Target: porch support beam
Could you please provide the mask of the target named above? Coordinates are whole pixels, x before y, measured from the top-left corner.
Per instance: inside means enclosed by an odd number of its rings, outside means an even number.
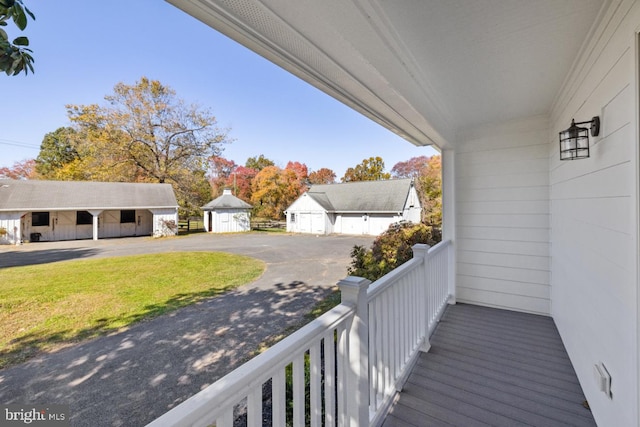
[[[98,229],[99,215],[104,211],[100,210],[89,210],[91,211],[87,211],[93,216],[93,222],[92,220],[93,228],[93,240],[97,241],[98,239]]]
[[[457,249],[456,234],[456,199],[455,184],[456,180],[455,171],[455,152],[451,149],[442,150],[442,192],[443,228],[442,237],[443,241],[451,240],[452,244],[449,248],[449,266],[447,274],[448,280],[448,288],[450,297],[449,304],[455,304],[456,300],[456,253]]]

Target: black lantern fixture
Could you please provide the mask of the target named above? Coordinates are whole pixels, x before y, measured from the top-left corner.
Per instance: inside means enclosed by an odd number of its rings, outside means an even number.
[[[591,121],[581,122],[576,123],[573,119],[570,127],[563,131],[559,132],[560,148],[560,160],[571,160],[587,158],[590,156],[589,147],[589,129],[594,137],[599,135],[600,120],[598,116],[594,116]],[[577,126],[577,125],[590,124],[590,129]]]

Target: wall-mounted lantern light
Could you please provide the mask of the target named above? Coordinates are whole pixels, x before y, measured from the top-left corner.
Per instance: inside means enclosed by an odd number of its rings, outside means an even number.
[[[599,135],[600,121],[599,117],[595,116],[589,121],[575,123],[573,119],[570,127],[563,131],[559,132],[560,150],[560,160],[571,160],[587,158],[589,157],[589,129],[594,137]],[[586,124],[590,124],[590,128],[579,127],[578,125]]]

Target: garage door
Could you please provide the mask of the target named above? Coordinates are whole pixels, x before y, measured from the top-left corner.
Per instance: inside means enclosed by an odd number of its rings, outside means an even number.
[[[342,220],[342,234],[354,234],[358,235],[360,234],[364,234],[364,229],[363,224],[364,226],[363,216],[358,214],[354,215],[343,215]]]

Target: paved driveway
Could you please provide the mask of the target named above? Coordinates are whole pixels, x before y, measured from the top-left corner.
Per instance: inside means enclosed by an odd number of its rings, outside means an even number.
[[[0,278],[5,267],[20,265],[80,259],[173,251],[223,251],[251,256],[266,261],[266,272],[256,281],[224,295],[133,326],[127,330],[38,357],[18,366],[0,370],[0,403],[70,404],[73,426],[142,426],[215,381],[241,364],[260,342],[299,320],[337,281],[345,276],[351,248],[356,244],[369,246],[373,239],[369,237],[332,236],[324,237],[297,235],[251,233],[222,235],[202,234],[173,239],[126,238],[109,240],[37,243],[15,247],[0,246]]]

